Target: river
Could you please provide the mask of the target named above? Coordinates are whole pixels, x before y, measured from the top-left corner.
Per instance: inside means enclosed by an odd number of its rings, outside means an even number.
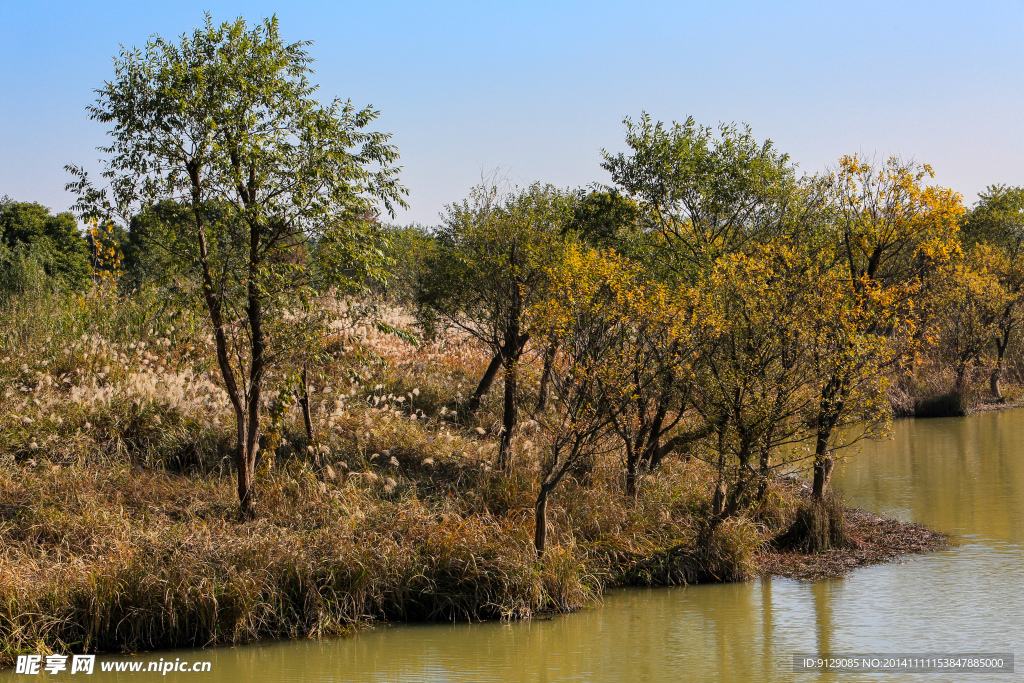
[[[210,673],[100,674],[99,662],[127,658],[97,657],[97,680],[192,680],[204,683],[318,681],[534,681],[900,681],[1013,680],[1018,673],[793,672],[794,653],[937,653],[1024,652],[1024,410],[981,413],[967,418],[897,421],[892,441],[868,442],[837,469],[834,482],[852,504],[885,515],[918,522],[958,535],[959,543],[949,550],[857,570],[844,579],[809,583],[777,578],[734,584],[610,591],[602,605],[566,616],[515,623],[382,626],[350,638],[139,654],[133,661],[210,661]]]

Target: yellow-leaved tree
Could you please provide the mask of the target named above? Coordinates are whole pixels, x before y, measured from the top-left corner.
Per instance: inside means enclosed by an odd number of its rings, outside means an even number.
[[[1017,269],[1000,250],[986,242],[969,247],[961,256],[945,263],[934,271],[925,290],[927,295],[922,306],[928,313],[927,318],[926,338],[935,346],[943,362],[954,370],[953,396],[962,403],[969,393],[969,382],[973,369],[978,369],[987,364],[983,356],[994,339],[998,344],[1005,332],[1005,315],[1008,308],[1012,309],[1016,296],[1008,286],[1010,280],[1005,276]],[[968,407],[964,405],[961,409],[965,413]]]
[[[560,259],[548,269],[550,285],[548,295],[531,309],[534,335],[550,344],[557,339],[557,351],[551,362],[551,395],[548,406],[535,415],[551,437],[541,469],[536,508],[535,546],[540,557],[546,548],[546,508],[549,495],[575,465],[606,455],[623,452],[622,443],[637,435],[637,423],[645,420],[650,428],[651,415],[638,409],[638,397],[664,383],[664,374],[686,366],[685,344],[671,343],[664,353],[672,358],[656,368],[644,366],[645,346],[655,339],[667,340],[681,305],[667,288],[646,282],[642,267],[611,250],[603,251],[569,244]],[[626,448],[627,481],[631,472],[633,487],[641,453]],[[662,431],[679,421],[678,415],[664,416]]]
[[[829,179],[832,189],[832,210],[823,227],[836,256],[838,269],[834,295],[844,301],[847,314],[837,320],[822,358],[830,378],[822,384],[817,400],[813,496],[819,502],[826,494],[834,462],[832,452],[843,425],[849,423],[851,400],[863,390],[875,395],[870,383],[884,383],[882,374],[910,355],[918,336],[914,303],[924,276],[960,253],[959,222],[964,212],[960,195],[950,189],[924,184],[934,175],[930,166],[890,157],[882,167],[853,155],[841,157],[838,168]]]
[[[1000,387],[1004,358],[1011,339],[1020,325],[1020,302],[1024,295],[1024,260],[1020,259],[1024,251],[1024,187],[1012,187],[1004,185],[992,185],[979,194],[979,201],[965,217],[963,229],[965,242],[972,244],[984,244],[989,248],[986,261],[1009,297],[997,320],[998,329],[994,341],[996,354],[990,377],[990,391],[998,401],[1003,399]]]

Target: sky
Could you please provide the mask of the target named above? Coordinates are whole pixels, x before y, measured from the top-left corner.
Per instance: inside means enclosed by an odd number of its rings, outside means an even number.
[[[205,10],[218,22],[242,17],[253,23],[276,13],[285,41],[310,40],[319,97],[326,102],[338,97],[381,111],[373,129],[391,133],[401,155],[401,181],[409,190],[409,210],[397,213],[396,223],[437,224],[445,205],[461,200],[483,176],[496,170],[520,186],[537,180],[568,189],[610,182],[600,151],[624,151],[624,118],[649,113],[656,121],[747,122],[758,140],[770,139],[807,173],[824,172],[843,154],[898,156],[933,165],[937,183],[960,191],[969,205],[988,184],[1024,185],[1024,0],[957,2],[856,2],[603,2],[428,2],[178,1],[170,3],[2,1],[0,46],[0,194],[65,211],[73,202],[64,165],[79,164],[97,173],[106,126],[90,120],[86,111],[100,85],[113,77],[112,60],[123,47],[142,46],[153,33],[172,38],[203,24]]]

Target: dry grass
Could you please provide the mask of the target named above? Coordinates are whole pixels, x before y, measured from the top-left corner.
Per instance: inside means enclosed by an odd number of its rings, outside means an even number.
[[[27,651],[117,651],[342,633],[365,621],[384,619],[455,620],[528,617],[541,610],[571,611],[597,599],[605,586],[741,580],[757,573],[765,542],[793,521],[800,497],[789,487],[777,485],[751,517],[710,524],[711,471],[701,461],[669,461],[656,476],[644,477],[637,500],[623,497],[622,466],[617,458],[603,459],[578,479],[568,478],[550,500],[549,547],[542,564],[536,561],[532,540],[539,462],[547,438],[533,422],[520,426],[511,473],[494,470],[500,394],[492,391],[475,417],[457,423],[455,416],[491,358],[483,348],[452,334],[418,347],[340,316],[331,343],[335,358],[312,384],[311,403],[319,444],[310,450],[295,406],[285,409],[273,452],[265,451],[257,478],[259,518],[239,519],[230,454],[233,427],[201,318],[141,296],[127,301],[102,296],[82,299],[44,298],[0,310],[0,396],[0,663]],[[402,326],[410,321],[393,312],[388,324]],[[537,371],[534,358],[526,363],[525,377]]]

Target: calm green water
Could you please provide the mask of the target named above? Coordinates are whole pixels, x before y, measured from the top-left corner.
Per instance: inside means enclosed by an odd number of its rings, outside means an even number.
[[[213,664],[211,673],[67,676],[67,680],[191,680],[209,683],[235,681],[806,681],[896,681],[1013,680],[1022,674],[860,673],[793,673],[793,653],[1012,652],[1024,656],[1024,411],[1004,411],[957,419],[905,421],[897,424],[893,441],[867,444],[838,471],[834,482],[855,505],[959,534],[963,543],[949,551],[910,558],[906,562],[860,569],[845,579],[807,583],[776,579],[737,584],[612,592],[602,606],[567,616],[529,622],[381,627],[351,639],[278,643],[254,646],[140,654],[134,661],[165,659],[207,660]],[[8,675],[22,681],[36,677]],[[1016,670],[1024,672],[1024,658]]]

